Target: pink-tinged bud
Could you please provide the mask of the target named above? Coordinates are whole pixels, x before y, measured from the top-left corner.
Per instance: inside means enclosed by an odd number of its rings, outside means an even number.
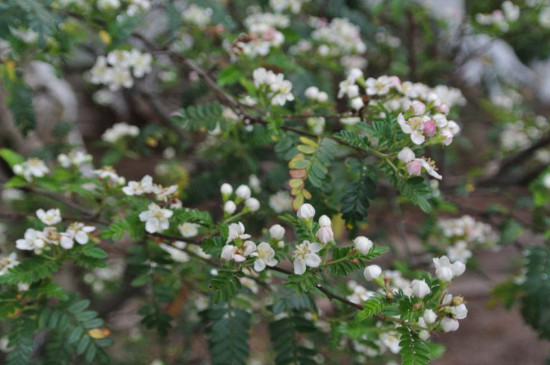
[[[332,228],[329,226],[326,226],[322,227],[317,231],[316,236],[319,240],[321,243],[325,244],[333,241],[334,240],[334,236]]]
[[[395,87],[401,84],[399,77],[395,76],[389,76],[389,79],[391,86]]]
[[[436,125],[434,121],[433,120],[429,120],[423,124],[423,134],[428,137],[432,137],[435,134],[436,130]]]
[[[275,28],[269,28],[263,33],[262,38],[266,41],[270,41],[274,39],[276,35],[277,31]]]
[[[407,163],[406,167],[408,172],[411,176],[420,176],[421,172],[422,165],[420,161],[417,159],[416,159],[412,161],[408,163]]]
[[[414,100],[411,104],[411,109],[414,115],[421,115],[425,113],[426,107],[424,103]]]
[[[443,103],[438,107],[438,111],[446,115],[450,112],[450,108],[448,104],[447,103]]]

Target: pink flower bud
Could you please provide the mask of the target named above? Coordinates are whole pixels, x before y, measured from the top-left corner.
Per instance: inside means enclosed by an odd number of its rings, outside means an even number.
[[[428,137],[432,137],[435,134],[436,128],[435,122],[433,120],[429,120],[423,124],[423,131],[424,135]]]
[[[421,115],[425,113],[426,108],[425,104],[419,101],[416,100],[411,103],[411,109],[414,115]]]
[[[401,84],[401,81],[398,76],[389,76],[390,85],[394,87],[397,86]]]
[[[334,240],[334,235],[331,226],[323,226],[317,231],[316,236],[319,240],[321,243],[325,244]]]
[[[448,104],[447,103],[443,103],[438,107],[438,111],[446,115],[450,112],[450,108]]]
[[[406,166],[408,173],[412,176],[420,176],[421,172],[422,165],[420,161],[417,159],[414,160],[409,162]]]

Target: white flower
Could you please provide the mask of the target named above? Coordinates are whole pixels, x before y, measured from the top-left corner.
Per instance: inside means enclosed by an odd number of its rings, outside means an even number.
[[[342,98],[346,96],[351,99],[359,96],[359,86],[355,84],[355,81],[350,81],[349,79],[343,81],[339,83],[339,87],[338,98]]]
[[[189,238],[197,236],[199,232],[200,225],[195,223],[185,222],[180,225],[179,226],[178,228],[182,236],[186,238]]]
[[[308,241],[303,241],[303,243],[296,246],[295,250],[293,254],[294,260],[294,273],[297,275],[302,275],[306,270],[306,266],[313,268],[318,267],[321,263],[321,259],[316,253],[320,251],[323,247],[318,243],[311,243]]]
[[[427,117],[413,117],[406,120],[401,112],[398,116],[398,123],[405,134],[411,134],[411,139],[416,145],[420,145],[425,141],[425,137],[422,133],[423,128],[424,124],[427,120]]]
[[[227,243],[238,239],[245,240],[249,239],[251,237],[250,235],[245,233],[245,229],[244,225],[240,222],[236,223],[233,223],[229,225],[228,230],[228,238],[226,242]]]
[[[254,263],[254,271],[260,272],[265,269],[266,265],[271,267],[276,266],[278,262],[275,258],[275,252],[271,246],[266,242],[261,242],[257,247],[256,251],[249,256],[253,257],[257,257]]]
[[[386,346],[390,351],[391,352],[395,354],[399,353],[399,352],[401,348],[399,345],[400,341],[400,338],[397,332],[387,332],[381,333],[379,337],[382,344]]]
[[[412,291],[413,295],[419,298],[423,298],[427,295],[431,293],[431,290],[427,283],[423,280],[416,280],[416,279],[411,282]]]
[[[466,318],[468,313],[468,310],[465,304],[459,304],[461,305],[451,307],[451,310],[455,318],[460,320]]]
[[[74,241],[82,245],[88,243],[89,239],[88,233],[95,231],[95,227],[91,226],[87,226],[80,222],[74,222],[68,227],[67,231],[61,234],[60,245],[65,249],[70,249],[74,246]]]
[[[57,159],[61,166],[68,169],[71,165],[78,167],[87,162],[92,161],[92,156],[81,151],[72,151],[67,154],[60,154]]]
[[[16,248],[20,250],[28,250],[33,251],[37,254],[41,253],[45,246],[45,242],[43,233],[30,228],[26,230],[24,235],[24,239],[18,239],[16,242]]]
[[[120,1],[118,0],[97,0],[97,5],[98,9],[105,11],[114,10],[118,9],[120,6]]]
[[[382,273],[382,270],[380,266],[376,265],[370,265],[365,268],[363,273],[366,280],[368,281],[372,281],[378,278],[379,278]]]
[[[292,205],[293,199],[289,193],[285,191],[278,191],[278,192],[270,196],[269,201],[269,205],[276,213],[280,213],[284,211],[288,211],[292,209]]]
[[[190,259],[189,255],[185,252],[173,246],[162,243],[160,243],[160,248],[169,254],[172,259],[176,262],[184,263],[189,261]]]
[[[228,261],[234,260],[234,261],[239,263],[245,261],[247,257],[251,255],[252,253],[256,251],[256,246],[254,242],[250,241],[245,241],[241,247],[233,245],[226,245],[222,248],[221,259]]]
[[[356,110],[358,110],[364,107],[364,103],[361,97],[357,97],[351,100],[351,107]]]
[[[37,217],[45,224],[48,225],[54,225],[62,221],[62,219],[61,214],[59,209],[50,209],[47,211],[42,210],[44,209],[38,209],[36,212]]]
[[[454,278],[452,277],[457,277],[463,274],[465,270],[465,266],[462,262],[458,261],[451,264],[447,256],[443,256],[439,258],[433,258],[433,261],[436,268],[436,276],[441,280],[445,282],[449,282]]]
[[[366,91],[368,95],[384,95],[388,93],[390,89],[393,84],[393,82],[391,78],[385,75],[383,75],[376,79],[372,78],[368,78],[365,83],[366,83]]]
[[[103,134],[101,138],[102,140],[110,143],[114,143],[120,139],[126,137],[126,136],[135,137],[139,135],[139,128],[135,126],[130,125],[126,123],[116,123],[110,128],[106,130]]]
[[[318,97],[320,92],[318,88],[314,86],[310,86],[312,87],[309,87],[305,90],[304,95],[309,99],[316,100]]]
[[[277,224],[270,227],[269,232],[272,239],[277,240],[282,240],[284,237],[285,232],[285,228],[278,224]]]
[[[226,197],[230,196],[233,192],[233,189],[231,185],[227,183],[225,183],[221,185],[220,191],[222,195],[222,196]]]
[[[323,226],[318,230],[316,234],[316,238],[318,238],[321,243],[325,244],[334,241],[334,234],[331,226],[330,225],[328,226]]]
[[[163,209],[156,204],[152,203],[148,206],[148,210],[140,213],[139,218],[141,222],[146,222],[145,228],[147,232],[152,233],[160,232],[169,228],[169,218],[173,216],[173,211],[167,209]]]
[[[27,181],[31,181],[33,177],[39,177],[37,178],[43,177],[51,171],[49,169],[43,161],[37,158],[30,158],[22,164],[18,164],[13,166],[13,170],[16,175],[23,176]]]
[[[178,185],[172,185],[168,187],[163,187],[159,185],[154,185],[153,188],[153,192],[156,196],[156,199],[160,201],[166,202],[170,196],[176,196],[177,194],[178,189]]]
[[[433,324],[437,320],[437,316],[435,312],[434,311],[430,309],[426,309],[424,312],[422,317],[426,324]]]
[[[340,122],[345,125],[354,125],[360,122],[362,120],[358,117],[346,117],[340,119]]]
[[[315,215],[315,210],[313,206],[311,204],[305,203],[306,204],[302,204],[298,210],[297,215],[297,217],[303,220],[311,220]]]
[[[148,175],[145,175],[140,182],[134,181],[130,181],[127,186],[123,187],[122,190],[125,194],[130,196],[137,195],[141,195],[147,193],[153,193],[155,189],[155,185],[153,183],[152,177]]]
[[[152,68],[151,66],[152,62],[152,58],[151,54],[146,53],[142,53],[135,49],[130,52],[131,63],[133,68],[133,73],[134,77],[139,78],[143,77],[146,74],[151,72]]]
[[[262,68],[257,68],[253,73],[254,84],[257,88],[267,90],[267,95],[271,100],[271,105],[284,105],[288,101],[294,100],[294,97],[292,93],[292,84],[289,80],[284,80],[284,74],[275,74],[273,71]]]
[[[446,317],[444,317],[441,321],[441,326],[444,332],[450,332],[458,330],[459,326],[459,324],[458,320],[452,318]]]
[[[362,254],[366,254],[371,250],[373,246],[373,242],[371,240],[364,236],[359,236],[355,238],[353,242],[356,249],[358,251]]]
[[[259,210],[260,208],[260,202],[255,198],[248,198],[247,200],[246,198],[245,204],[251,212],[255,212]]]
[[[410,148],[406,147],[405,146],[398,154],[398,156],[397,156],[399,160],[405,163],[407,163],[415,159],[415,154]]]
[[[197,26],[203,28],[210,24],[213,13],[212,8],[204,8],[200,7],[195,4],[191,4],[187,9],[185,9],[182,15],[184,20],[189,23]]]
[[[235,203],[233,201],[229,200],[224,205],[224,212],[231,215],[232,214],[236,211],[237,207]]]
[[[471,256],[472,258],[472,252],[468,248],[466,241],[458,241],[454,245],[447,247],[447,255],[451,261],[460,261],[466,263]]]
[[[125,184],[125,178],[118,175],[115,170],[109,167],[105,167],[91,172],[99,178],[106,181],[109,184],[115,186]]]
[[[245,200],[251,197],[251,189],[246,185],[240,185],[236,190],[235,192],[238,198],[242,199],[240,200]]]
[[[7,273],[9,269],[10,269],[18,265],[19,265],[19,261],[17,259],[17,254],[14,252],[9,255],[5,256],[0,256],[0,276],[1,276]]]

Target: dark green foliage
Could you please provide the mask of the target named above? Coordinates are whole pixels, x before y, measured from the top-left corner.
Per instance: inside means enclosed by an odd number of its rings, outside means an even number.
[[[342,130],[334,134],[334,138],[335,137],[345,142],[354,147],[363,149],[364,150],[369,150],[370,148],[368,144],[368,140],[366,137],[358,135],[356,132],[349,130]]]
[[[370,203],[376,196],[376,184],[370,175],[368,165],[362,165],[359,169],[359,180],[351,182],[346,185],[341,200],[341,211],[344,219],[348,226],[355,227],[357,223],[365,220],[368,214],[368,210]]]
[[[33,335],[36,325],[34,321],[28,317],[22,316],[16,320],[9,334],[9,346],[14,348],[6,357],[6,365],[28,365],[32,364],[33,348]]]
[[[0,276],[0,284],[8,284],[15,285],[21,282],[28,283],[32,283],[50,276],[61,267],[61,262],[50,260],[40,256],[34,256],[24,260],[17,266],[9,270],[7,274]]]
[[[24,82],[20,74],[16,73],[15,77],[11,78],[10,76],[6,75],[1,79],[7,93],[7,103],[13,116],[16,125],[23,134],[25,135],[35,127],[36,122],[35,115],[32,103],[32,93],[28,86]]]
[[[321,280],[318,274],[313,273],[309,271],[305,271],[307,272],[301,275],[293,275],[295,274],[288,275],[288,281],[286,284],[289,288],[293,288],[296,291],[302,293],[311,291]]]
[[[335,155],[338,145],[335,141],[324,137],[320,142],[316,151],[308,159],[310,163],[307,169],[307,173],[308,181],[314,186],[324,191],[331,185],[327,183],[331,177],[328,174],[329,168]]]
[[[402,365],[427,365],[431,358],[430,348],[427,346],[426,342],[420,339],[417,333],[406,327],[399,327],[397,330],[401,337],[400,345],[401,349],[399,353],[402,359]]]
[[[139,311],[139,314],[143,316],[141,323],[148,328],[157,330],[160,335],[165,336],[171,327],[172,318],[169,314],[165,312],[159,303],[155,302],[144,305]]]
[[[297,333],[306,334],[315,332],[315,328],[311,322],[303,317],[302,312],[293,311],[286,317],[272,321],[269,325],[269,329],[271,340],[275,353],[275,365],[282,365],[292,364],[297,365],[313,365],[317,363],[312,359],[316,353],[313,349],[309,349],[299,345],[299,343],[296,339]]]
[[[525,294],[521,299],[521,312],[526,323],[538,331],[541,337],[550,339],[550,250],[546,247],[533,247],[528,250],[526,267],[527,269],[526,280],[523,286]]]
[[[368,318],[376,315],[382,311],[387,304],[386,298],[382,294],[376,293],[373,297],[369,298],[364,304],[364,309],[360,311],[357,315],[357,320],[364,320]]]
[[[214,303],[218,303],[221,299],[226,302],[231,298],[236,295],[242,286],[238,278],[243,275],[241,272],[235,272],[228,270],[223,269],[218,271],[218,275],[214,276],[211,282],[211,286],[213,290],[213,299]]]
[[[310,295],[305,293],[299,294],[293,293],[289,295],[281,298],[273,305],[272,311],[276,315],[285,312],[289,311],[294,310],[305,312],[305,311],[318,312],[314,301]]]
[[[172,120],[182,127],[192,131],[198,131],[202,129],[214,130],[218,124],[222,129],[226,123],[223,123],[224,119],[222,114],[223,110],[219,103],[210,103],[195,106],[191,106],[179,109],[178,114],[172,117]]]
[[[219,309],[213,309],[209,311],[209,317],[214,320],[209,330],[209,347],[212,359],[212,364],[217,365],[244,365],[249,355],[248,341],[250,337],[248,332],[251,324],[251,315],[247,311],[230,307],[224,307]]]
[[[194,209],[178,209],[174,211],[174,215],[171,219],[174,223],[179,224],[187,222],[197,223],[203,225],[208,226],[212,225],[212,219],[209,213],[207,212]]]
[[[38,329],[42,330],[46,329],[50,331],[50,339],[46,347],[45,359],[44,364],[70,364],[72,360],[76,355],[87,363],[97,362],[103,364],[108,362],[108,358],[103,348],[112,345],[112,341],[109,337],[99,338],[94,338],[90,336],[89,331],[98,329],[104,325],[103,319],[99,318],[96,312],[88,309],[90,302],[86,299],[73,298],[56,307],[46,307],[38,314]]]
[[[430,212],[432,207],[428,200],[428,196],[431,192],[430,188],[422,177],[414,177],[406,180],[399,180],[396,185],[405,199],[420,207],[424,212]]]

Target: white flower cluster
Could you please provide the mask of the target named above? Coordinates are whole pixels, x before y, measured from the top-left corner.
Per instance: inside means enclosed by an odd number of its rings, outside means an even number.
[[[213,12],[211,8],[204,8],[200,7],[195,4],[192,4],[186,8],[183,12],[182,16],[185,22],[192,24],[201,28],[203,28],[207,26],[211,23],[212,19]]]
[[[304,94],[308,100],[321,103],[327,102],[329,98],[327,93],[323,91],[320,91],[317,87],[313,86],[310,86],[312,87],[308,87],[305,91]]]
[[[114,169],[110,167],[103,167],[103,168],[92,171],[93,175],[94,175],[105,182],[106,183],[111,186],[118,186],[123,185],[126,183],[126,179],[123,177],[118,175]]]
[[[130,125],[124,122],[120,123],[116,123],[110,128],[105,131],[101,137],[104,142],[114,143],[121,139],[125,137],[134,137],[138,136],[140,131],[137,126]]]
[[[440,219],[437,224],[442,233],[449,245],[446,247],[447,254],[451,260],[465,263],[472,255],[471,249],[478,247],[495,247],[499,239],[498,233],[492,229],[491,225],[477,221],[468,214],[462,217],[453,219]],[[442,241],[438,238],[438,242]]]
[[[126,7],[126,13],[131,16],[137,15],[146,11],[151,7],[151,0],[97,0],[97,6],[100,10],[105,11],[112,11],[117,10],[124,4]]]
[[[220,191],[222,195],[222,199],[224,203],[224,213],[229,216],[235,213],[239,204],[244,202],[243,212],[257,212],[260,208],[260,203],[257,199],[252,197],[252,192],[249,186],[243,184],[237,187],[238,188],[234,191],[232,185],[225,183],[221,185]],[[231,199],[234,194],[235,195],[233,199]]]
[[[318,49],[318,53],[322,56],[336,55],[337,56],[344,56],[352,54],[362,54],[366,52],[367,48],[366,44],[362,41],[359,27],[353,24],[347,18],[333,18],[329,24],[324,24],[320,23],[318,28],[313,31],[312,36],[313,40],[321,44]]]
[[[254,84],[260,93],[264,93],[268,99],[269,98],[272,105],[278,105],[283,106],[288,101],[294,101],[294,96],[292,93],[292,83],[284,78],[284,74],[277,74],[270,70],[266,70],[265,68],[259,68],[253,71],[253,78]]]
[[[494,10],[491,14],[484,14],[478,13],[475,18],[476,22],[480,24],[480,25],[495,26],[501,31],[504,32],[508,31],[510,27],[510,23],[514,22],[518,20],[520,15],[520,10],[519,6],[515,5],[510,1],[506,1],[501,4],[501,9]]]
[[[152,71],[152,56],[147,53],[141,53],[137,48],[130,51],[124,50],[115,50],[110,52],[106,57],[102,56],[98,57],[94,66],[90,71],[90,81],[95,84],[103,84],[108,86],[111,91],[116,91],[122,87],[129,88],[133,86],[134,82],[134,78],[140,78]]]
[[[301,10],[304,3],[309,2],[309,0],[270,0],[269,2],[270,6],[275,12],[280,13],[288,10],[295,14],[299,14]]]
[[[18,265],[19,265],[19,261],[17,259],[17,254],[14,252],[8,255],[4,255],[0,256],[0,276],[1,276],[7,273],[9,269],[10,269]]]
[[[268,55],[272,47],[279,47],[284,43],[285,37],[277,28],[286,28],[289,24],[289,19],[285,16],[280,14],[264,13],[253,13],[246,18],[244,22],[249,32],[246,37],[238,41],[233,49],[250,57],[263,56]]]
[[[154,194],[157,200],[162,202],[171,201],[173,207],[180,207],[181,203],[177,198],[178,190],[178,185],[172,185],[168,187],[163,187],[162,185],[154,183],[152,177],[146,174],[141,181],[129,181],[127,185],[121,189],[126,195],[131,196],[138,196],[146,194]]]
[[[541,116],[536,116],[533,121],[527,120],[518,120],[515,122],[505,124],[504,128],[499,137],[500,139],[501,147],[504,153],[513,152],[527,148],[542,137],[549,129],[549,125],[545,117]]]
[[[110,259],[106,261],[106,266],[101,268],[97,268],[90,272],[86,273],[83,277],[84,282],[91,286],[91,288],[94,292],[99,293],[103,292],[108,284],[114,284],[122,279],[126,265],[124,259],[120,258],[116,259]]]
[[[87,226],[83,223],[79,222],[72,222],[64,232],[60,232],[54,226],[62,221],[62,218],[59,209],[51,209],[46,211],[39,209],[36,213],[37,216],[47,227],[40,231],[30,228],[25,231],[24,238],[16,240],[16,248],[20,250],[34,251],[35,254],[40,254],[43,252],[51,249],[51,245],[58,246],[68,250],[74,247],[74,241],[82,245],[89,242],[89,233],[95,231],[95,227],[91,226]]]
[[[290,211],[292,208],[293,199],[291,195],[286,191],[279,191],[269,197],[269,206],[277,213],[281,213],[285,211]]]
[[[43,160],[36,158],[29,158],[28,160],[20,164],[13,165],[13,171],[16,175],[24,177],[26,181],[32,181],[34,177],[39,178],[43,177],[49,173],[50,171],[46,165]]]
[[[228,228],[228,238],[226,244],[222,250],[221,259],[227,261],[233,261],[239,263],[243,262],[250,258],[254,259],[254,270],[261,273],[267,266],[271,267],[276,266],[278,262],[275,258],[275,251],[270,244],[277,242],[282,242],[283,237],[285,232],[284,228],[278,225],[274,226],[270,229],[271,243],[266,242],[262,242],[257,245],[251,240],[251,236],[245,233],[245,226],[240,222],[230,224]]]
[[[83,165],[92,161],[92,156],[82,151],[77,150],[69,152],[68,154],[62,154],[58,155],[57,159],[60,165],[65,168],[68,168],[72,166],[79,167]]]

